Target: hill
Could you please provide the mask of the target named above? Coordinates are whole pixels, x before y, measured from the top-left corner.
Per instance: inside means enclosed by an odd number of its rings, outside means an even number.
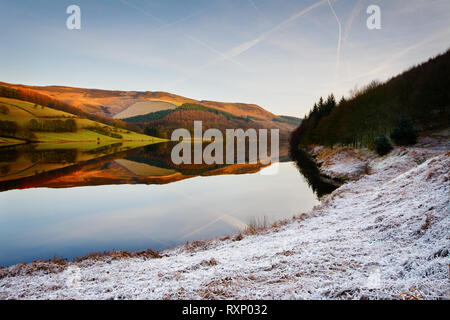
[[[301,124],[291,135],[291,144],[295,147],[300,144],[343,145],[349,145],[355,147],[373,146],[377,137],[389,136],[394,140],[400,140],[391,134],[395,132],[397,137],[401,134],[407,133],[411,136],[421,132],[433,131],[448,128],[450,113],[450,49],[448,51],[412,68],[401,74],[383,83],[374,82],[360,90],[355,91],[348,99],[344,98],[337,104],[332,93],[325,102],[321,97]]]
[[[224,134],[227,129],[236,129],[241,128],[245,130],[250,128],[257,129],[280,129],[280,139],[287,141],[290,133],[296,126],[283,121],[274,121],[248,116],[247,117],[237,116],[227,112],[196,104],[184,104],[174,110],[165,110],[152,113],[146,115],[123,119],[124,121],[128,121],[133,124],[139,126],[146,131],[148,128],[152,128],[149,132],[153,135],[161,137],[169,137],[173,130],[179,128],[187,128],[192,134],[194,121],[201,120],[204,130],[211,128],[219,129]]]
[[[236,103],[230,103],[192,99],[165,92],[159,92],[115,91],[54,86],[33,86],[3,83],[0,82],[0,88],[4,88],[0,96],[14,98],[16,93],[12,94],[7,90],[12,90],[18,92],[19,98],[34,103],[42,101],[42,105],[46,105],[57,106],[58,110],[67,111],[99,122],[129,130],[141,132],[147,127],[156,128],[161,137],[168,138],[174,129],[181,127],[191,129],[195,120],[201,120],[205,129],[213,127],[223,130],[230,128],[280,129],[280,138],[286,141],[291,131],[295,129],[297,123],[291,119],[275,115],[259,106],[254,104]]]
[[[27,89],[67,103],[85,112],[104,117],[111,117],[119,119],[124,118],[147,114],[153,112],[168,109],[172,109],[186,103],[196,103],[233,114],[233,115],[246,117],[251,116],[269,120],[278,117],[270,112],[255,104],[233,103],[229,103],[210,101],[201,101],[165,92],[159,92],[115,91],[57,86],[31,86],[25,85],[4,83],[0,82],[1,86]]]
[[[100,145],[106,143],[111,143],[121,141],[155,141],[160,140],[155,138],[128,130],[104,124],[99,122],[84,118],[81,116],[52,108],[16,99],[6,98],[0,97],[0,145],[8,145],[26,142],[45,142],[49,143],[70,142],[95,142]]]

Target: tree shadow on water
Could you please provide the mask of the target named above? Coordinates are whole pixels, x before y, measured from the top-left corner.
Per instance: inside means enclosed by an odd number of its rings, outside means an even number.
[[[310,186],[319,198],[332,192],[339,186],[337,183],[332,183],[330,179],[330,181],[326,181],[327,179],[321,175],[318,167],[316,163],[307,152],[299,148],[294,148],[290,147],[290,157],[295,163],[299,171],[304,177],[309,186]]]

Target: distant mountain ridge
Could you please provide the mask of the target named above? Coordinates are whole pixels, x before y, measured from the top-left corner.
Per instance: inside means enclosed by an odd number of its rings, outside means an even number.
[[[97,121],[122,127],[137,132],[142,132],[149,127],[156,129],[160,137],[168,138],[174,129],[182,127],[193,130],[193,121],[201,120],[205,129],[214,128],[221,130],[237,128],[272,129],[279,129],[281,139],[285,140],[298,124],[300,119],[276,115],[255,104],[223,102],[204,100],[197,100],[166,92],[155,92],[149,91],[143,92],[77,88],[61,86],[35,86],[4,83],[0,82],[0,88],[22,92],[25,100],[35,103],[43,100],[54,105],[62,104],[59,109],[84,116]]]
[[[157,92],[147,91],[143,92],[137,91],[125,91],[94,89],[79,88],[60,86],[34,86],[18,84],[12,84],[0,82],[0,85],[15,88],[23,88],[44,94],[72,105],[86,112],[100,116],[121,119],[129,117],[147,114],[153,112],[177,107],[185,103],[197,103],[212,108],[228,112],[237,116],[245,117],[250,116],[270,120],[278,116],[255,104],[222,102],[203,100],[197,100],[166,92],[155,91]],[[137,103],[142,103],[147,102],[147,109],[144,105],[140,108],[135,108],[135,112],[124,113],[128,109],[133,107]],[[161,107],[161,103],[167,103],[167,108]],[[152,104],[160,104],[156,110]],[[123,116],[115,117],[121,114],[122,112]]]

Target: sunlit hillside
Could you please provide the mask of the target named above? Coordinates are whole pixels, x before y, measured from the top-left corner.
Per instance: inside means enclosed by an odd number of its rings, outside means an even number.
[[[160,140],[150,136],[119,128],[88,119],[66,112],[16,99],[0,98],[0,135],[1,137],[0,144],[14,144],[26,142],[51,142],[55,143],[64,142],[94,142],[99,144],[110,143],[117,141],[145,141]]]

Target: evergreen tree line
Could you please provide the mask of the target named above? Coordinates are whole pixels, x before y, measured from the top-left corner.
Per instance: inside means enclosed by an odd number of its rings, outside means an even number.
[[[291,134],[291,142],[292,146],[315,144],[319,144],[328,146],[339,145],[358,147],[373,146],[377,138],[389,136],[398,144],[412,144],[415,140],[416,132],[420,132],[443,129],[448,127],[450,102],[450,49],[446,53],[442,54],[395,77],[384,83],[374,82],[360,90],[354,91],[348,99],[342,98],[337,105],[333,95],[329,96],[325,102],[322,98],[314,106],[298,128]]]

